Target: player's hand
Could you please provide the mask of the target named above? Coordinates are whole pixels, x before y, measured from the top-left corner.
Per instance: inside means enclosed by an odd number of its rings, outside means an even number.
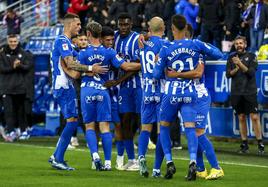
[[[236,65],[237,65],[241,62],[238,56],[234,56],[236,57],[232,57],[232,62]]]
[[[101,63],[97,63],[93,65],[92,68],[92,72],[98,74],[104,74],[108,72],[109,70],[110,69],[106,66],[101,65]]]
[[[144,48],[144,43],[145,39],[143,34],[140,34],[138,40],[138,44],[140,49]]]
[[[103,85],[104,86],[107,88],[109,88],[117,85],[117,81],[115,80],[110,80],[106,81]]]
[[[178,76],[178,72],[171,68],[168,68],[166,71],[166,76],[170,78],[177,78]]]

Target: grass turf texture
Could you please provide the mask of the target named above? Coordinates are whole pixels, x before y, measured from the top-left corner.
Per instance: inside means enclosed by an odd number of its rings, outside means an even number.
[[[67,151],[65,158],[71,166],[76,168],[76,171],[59,171],[52,168],[47,161],[54,150],[57,138],[32,138],[27,141],[21,141],[13,143],[5,143],[0,139],[0,158],[1,162],[0,167],[0,186],[55,186],[59,187],[76,186],[98,187],[135,186],[161,187],[172,186],[215,186],[219,187],[224,186],[239,186],[248,187],[256,186],[261,187],[263,186],[268,187],[268,158],[267,154],[263,156],[257,156],[255,153],[257,152],[256,145],[250,145],[250,149],[251,153],[247,155],[238,155],[235,151],[239,148],[239,143],[221,142],[214,142],[217,151],[217,156],[225,173],[225,177],[219,180],[213,181],[208,181],[201,179],[193,182],[188,182],[183,179],[186,174],[189,162],[187,150],[173,151],[173,157],[177,168],[177,172],[172,180],[159,179],[155,179],[151,177],[147,179],[140,176],[138,172],[134,172],[118,171],[114,169],[110,172],[98,172],[91,169],[91,160],[89,152],[85,146],[85,142],[81,141],[79,149]],[[153,151],[148,151],[147,162],[151,175],[153,163]],[[112,165],[114,166],[116,154],[114,148]],[[162,168],[162,174],[165,174],[165,163]],[[207,169],[209,169],[208,163],[206,163]],[[186,146],[184,139],[183,145]]]

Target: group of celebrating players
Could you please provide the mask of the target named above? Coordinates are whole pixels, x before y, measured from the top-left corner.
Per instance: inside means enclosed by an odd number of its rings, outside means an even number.
[[[170,125],[179,114],[184,125],[190,159],[186,180],[194,180],[198,177],[209,179],[216,179],[224,176],[224,172],[218,163],[212,144],[205,134],[205,129],[207,122],[207,115],[210,105],[210,96],[204,84],[204,60],[206,55],[218,59],[222,57],[221,51],[213,46],[200,41],[191,39],[192,35],[191,27],[182,15],[173,15],[172,20],[172,30],[174,41],[170,42],[162,38],[166,26],[160,17],[153,17],[149,23],[149,31],[147,35],[139,34],[131,30],[132,22],[131,17],[123,12],[118,18],[118,31],[114,31],[108,27],[103,27],[97,22],[89,22],[86,27],[86,33],[89,45],[77,52],[70,39],[79,33],[82,26],[78,16],[69,13],[64,18],[64,33],[56,38],[52,55],[53,94],[59,104],[63,115],[67,123],[58,141],[55,152],[49,159],[52,167],[62,170],[75,170],[64,162],[64,154],[70,142],[71,137],[78,125],[77,98],[72,79],[81,78],[81,87],[80,96],[82,116],[86,129],[86,139],[96,170],[111,171],[112,136],[110,129],[110,122],[115,123],[115,135],[117,151],[116,166],[117,170],[138,171],[145,177],[149,176],[148,168],[146,162],[146,153],[151,132],[154,124],[158,124],[158,132],[152,176],[156,178],[161,177],[160,168],[164,157],[166,161],[166,179],[171,179],[176,171],[171,152]],[[103,165],[99,156],[96,132],[98,126],[100,132],[105,160]],[[139,123],[141,123],[140,132],[138,140],[138,162],[135,157],[133,138]],[[210,173],[206,170],[203,159],[204,152],[211,167]],[[128,161],[124,166],[124,150],[126,150]]]

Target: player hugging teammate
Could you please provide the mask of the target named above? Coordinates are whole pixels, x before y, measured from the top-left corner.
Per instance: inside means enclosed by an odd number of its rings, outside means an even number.
[[[186,180],[196,180],[196,176],[208,179],[216,179],[224,176],[223,171],[219,165],[212,145],[205,133],[206,119],[210,104],[210,96],[204,84],[204,79],[203,75],[206,55],[221,59],[222,53],[213,46],[191,38],[191,28],[186,22],[185,17],[176,14],[172,18],[172,31],[174,38],[172,42],[162,39],[165,29],[164,21],[158,17],[152,18],[149,23],[149,32],[145,35],[139,34],[131,30],[132,26],[131,16],[123,12],[118,18],[118,31],[113,32],[110,28],[101,26],[98,22],[91,22],[87,24],[86,31],[90,45],[76,53],[69,39],[78,33],[81,27],[78,16],[66,14],[64,21],[64,34],[58,37],[55,42],[52,54],[52,62],[54,86],[54,95],[60,105],[62,113],[67,120],[67,124],[58,142],[56,150],[50,158],[49,161],[53,167],[63,170],[75,170],[64,162],[64,154],[77,125],[76,98],[71,79],[81,77],[81,107],[83,119],[86,129],[86,139],[96,170],[100,171],[112,169],[111,159],[112,147],[112,135],[110,131],[110,121],[115,124],[115,135],[117,148],[116,169],[130,171],[139,171],[144,178],[149,176],[146,160],[146,152],[153,125],[158,125],[158,138],[156,146],[154,166],[152,176],[156,178],[161,177],[160,168],[164,157],[167,165],[165,179],[171,179],[176,171],[175,165],[172,159],[170,135],[170,124],[180,113],[185,129],[185,134],[187,138],[190,161]],[[96,130],[98,126],[103,147],[105,160],[103,164],[98,153]],[[138,151],[138,162],[136,159],[133,140],[136,132],[140,128]],[[208,174],[203,162],[203,154],[204,152],[211,166],[211,170]],[[128,162],[124,165],[124,150],[126,150]]]

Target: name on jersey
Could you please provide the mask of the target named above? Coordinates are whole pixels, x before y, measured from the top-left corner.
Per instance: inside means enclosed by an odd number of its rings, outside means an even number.
[[[105,57],[103,55],[95,54],[93,55],[88,57],[88,60],[91,61],[98,59],[98,60],[103,61],[104,61]]]
[[[187,48],[179,48],[171,52],[171,56],[168,56],[168,60],[171,60],[176,56],[182,53],[186,53],[192,56],[193,56],[197,53],[191,49]]]

